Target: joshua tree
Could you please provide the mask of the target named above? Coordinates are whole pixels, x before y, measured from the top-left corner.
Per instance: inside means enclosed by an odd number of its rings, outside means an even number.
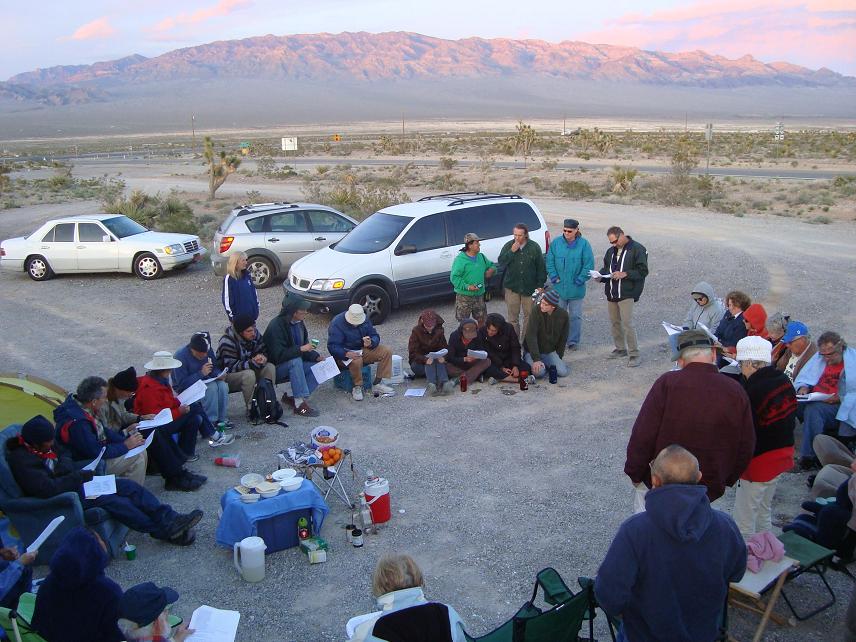
[[[515,153],[521,152],[525,161],[530,155],[531,149],[537,137],[535,130],[529,125],[519,121],[516,127],[517,132],[514,138]]]
[[[214,149],[214,143],[211,137],[206,136],[204,140],[204,149],[203,156],[205,160],[209,177],[209,195],[208,200],[214,200],[216,191],[226,180],[229,175],[237,170],[241,162],[241,158],[234,154],[228,155],[225,151],[221,150],[218,155]]]

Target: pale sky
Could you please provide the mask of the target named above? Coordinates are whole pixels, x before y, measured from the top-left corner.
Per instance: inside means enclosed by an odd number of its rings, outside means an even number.
[[[679,2],[674,0],[613,0],[609,2],[542,0],[438,0],[415,2],[400,0],[85,0],[46,1],[0,0],[0,37],[4,55],[0,57],[0,79],[40,67],[94,63],[137,53],[151,57],[175,49],[216,41],[271,34],[407,31],[448,39],[476,36],[540,39],[553,42],[576,40],[674,52],[700,49],[734,59],[749,53],[764,62],[785,61],[816,69],[821,67],[856,76],[856,0],[736,0]]]

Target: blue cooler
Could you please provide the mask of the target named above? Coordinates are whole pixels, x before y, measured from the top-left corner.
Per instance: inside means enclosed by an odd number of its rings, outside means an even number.
[[[339,373],[341,374],[335,376],[333,380],[336,387],[347,392],[351,392],[354,386],[353,379],[349,370],[346,368]],[[367,365],[362,368],[363,384],[363,389],[367,391],[372,388],[372,383],[371,366]]]
[[[312,518],[312,508],[296,510],[278,515],[267,519],[259,520],[256,524],[257,535],[264,540],[266,547],[266,554],[272,553],[299,545],[298,530],[297,522],[301,517],[305,517],[310,525],[310,532],[314,532],[314,524]]]

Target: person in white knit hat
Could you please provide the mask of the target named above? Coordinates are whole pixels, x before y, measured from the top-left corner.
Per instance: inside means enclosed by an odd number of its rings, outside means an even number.
[[[795,422],[797,403],[794,389],[789,379],[772,364],[772,344],[760,336],[747,336],[736,343],[736,355],[744,380],[744,386],[750,401],[755,432],[755,448],[752,459],[737,484],[733,517],[742,535],[747,538],[757,533],[772,530],[772,502],[778,480],[781,474],[793,468]]]

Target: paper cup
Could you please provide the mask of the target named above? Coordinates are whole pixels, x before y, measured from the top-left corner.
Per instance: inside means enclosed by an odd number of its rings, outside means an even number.
[[[135,545],[130,544],[126,544],[124,548],[125,555],[127,560],[131,561],[136,559],[137,550]]]

